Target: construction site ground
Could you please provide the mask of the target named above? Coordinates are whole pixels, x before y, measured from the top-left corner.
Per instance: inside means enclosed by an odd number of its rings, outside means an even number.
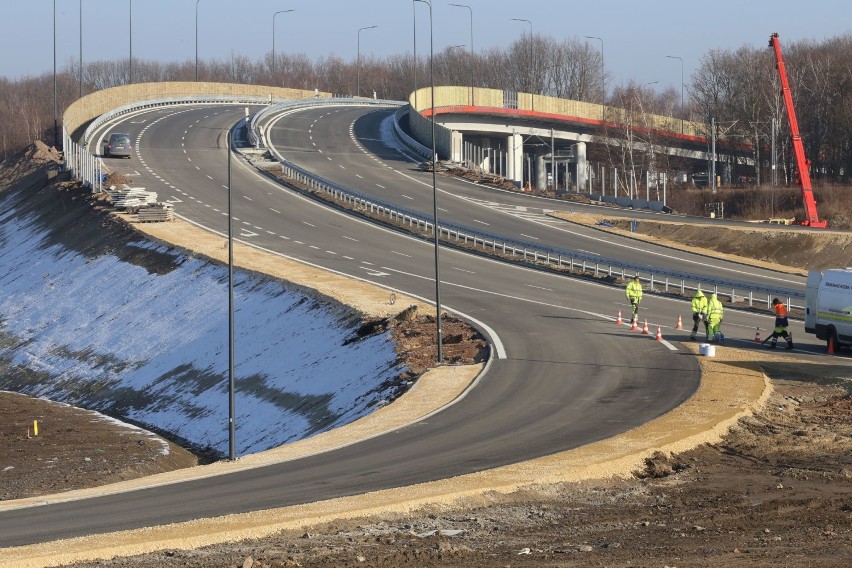
[[[686,405],[639,429],[582,449],[471,476],[316,505],[2,551],[3,565],[22,566],[64,565],[125,567],[292,566],[460,567],[633,566],[848,566],[852,561],[852,408],[849,353],[813,362],[783,353],[718,347],[714,358],[702,358],[702,387]],[[11,393],[0,393],[4,439],[0,469],[0,509],[13,498],[60,499],[88,486],[157,474],[157,479],[174,480],[198,470],[228,469],[229,463],[192,467],[195,458],[175,447],[167,459],[154,456],[152,439],[114,422],[93,421],[89,413]],[[394,427],[453,397],[480,369],[469,364],[443,376],[428,373],[402,399],[349,428],[238,462],[235,466],[256,464],[339,443],[340,439]],[[274,266],[292,279],[330,295],[345,288],[344,300],[380,321],[417,302],[400,297],[391,305],[388,292],[359,283],[343,286],[331,275],[274,261],[244,249],[236,254],[251,268]],[[138,225],[154,237],[217,258],[222,255],[221,237],[207,235],[182,222]],[[755,251],[751,252],[766,262],[806,270],[795,258]],[[39,183],[36,178],[21,178],[19,169],[3,168],[4,183]],[[477,339],[460,333],[470,355],[482,348]],[[708,252],[716,234],[706,232],[699,244]],[[31,432],[33,418],[42,425],[38,437]],[[70,489],[78,490],[49,498],[45,495]],[[23,465],[8,469],[11,458]]]

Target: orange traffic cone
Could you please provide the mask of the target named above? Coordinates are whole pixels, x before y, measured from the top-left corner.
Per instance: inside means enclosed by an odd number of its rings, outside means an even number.
[[[622,314],[620,309],[618,312],[618,313],[616,321],[615,320],[616,325],[623,325]]]
[[[678,315],[678,318],[677,323],[675,327],[676,330],[682,330],[683,328],[682,319],[680,315]]]
[[[630,330],[633,331],[637,331],[641,328],[638,327],[638,322],[635,316],[631,319],[631,326]]]
[[[655,339],[658,341],[662,341],[663,339],[661,329],[661,328],[658,324],[658,328],[657,330]]]
[[[754,339],[756,343],[762,343],[760,332],[760,330],[759,326],[756,330],[755,339]]]
[[[828,340],[827,351],[828,354],[834,354],[835,352],[834,341],[834,337],[830,337]]]
[[[641,333],[644,334],[649,335],[650,333],[648,326],[648,324],[647,320],[648,319],[644,320],[644,324]]]

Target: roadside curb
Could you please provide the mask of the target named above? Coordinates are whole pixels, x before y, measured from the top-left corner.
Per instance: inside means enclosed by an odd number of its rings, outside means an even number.
[[[7,549],[3,551],[7,563],[28,568],[146,553],[173,548],[188,549],[226,542],[265,537],[281,530],[298,530],[335,520],[404,512],[425,508],[450,509],[475,502],[485,502],[489,493],[508,494],[523,489],[534,491],[548,485],[630,476],[654,452],[682,452],[706,443],[716,443],[740,418],[750,415],[764,406],[774,389],[751,352],[732,348],[719,348],[715,358],[701,357],[702,379],[698,390],[688,401],[653,421],[612,438],[535,460],[439,481],[296,506],[143,529]],[[686,344],[694,354],[697,350],[694,344]]]

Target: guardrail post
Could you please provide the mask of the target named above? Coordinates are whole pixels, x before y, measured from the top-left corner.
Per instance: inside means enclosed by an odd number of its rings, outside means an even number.
[[[735,303],[736,302],[736,298],[735,289],[732,288],[730,298],[731,303]]]
[[[650,276],[650,290],[653,291],[654,289],[654,277],[653,272]]]
[[[749,307],[753,307],[753,292],[751,291],[749,291],[748,298],[748,303]]]
[[[685,295],[685,280],[683,279],[681,279],[681,283],[680,288],[681,295]]]
[[[596,261],[595,266],[594,274],[596,278],[597,277],[599,276],[599,265]]]
[[[667,275],[665,278],[665,292],[668,293],[669,291],[669,278]]]

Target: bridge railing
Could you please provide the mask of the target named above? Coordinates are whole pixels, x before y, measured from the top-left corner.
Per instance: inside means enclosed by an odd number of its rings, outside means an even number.
[[[531,265],[540,268],[565,272],[569,271],[595,277],[625,280],[637,275],[655,291],[669,293],[690,294],[698,289],[714,292],[734,303],[743,302],[752,308],[756,304],[770,306],[772,298],[783,298],[790,307],[802,308],[793,301],[804,300],[804,292],[795,289],[760,285],[739,280],[710,278],[704,275],[674,270],[669,270],[645,264],[632,263],[565,248],[547,246],[537,243],[484,231],[459,224],[438,220],[439,239],[453,246]],[[281,164],[282,176],[298,183],[297,187],[310,192],[324,194],[332,200],[363,214],[384,219],[413,232],[434,237],[435,220],[427,214],[367,195],[313,173],[289,161],[274,147],[268,146],[270,151]],[[287,105],[287,109],[295,109],[297,105]],[[325,104],[335,104],[326,99]]]

